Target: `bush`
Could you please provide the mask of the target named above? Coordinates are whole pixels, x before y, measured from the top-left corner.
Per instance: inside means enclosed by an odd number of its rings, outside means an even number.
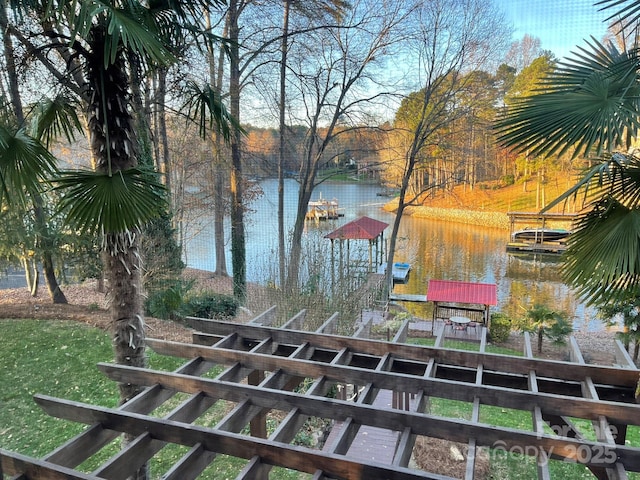
[[[509,186],[514,184],[515,183],[515,179],[513,175],[505,175],[501,177],[500,182],[502,186]]]
[[[145,313],[156,318],[175,320],[184,317],[187,313],[185,300],[186,296],[193,286],[194,281],[183,281],[177,280],[167,288],[157,290],[150,292],[145,304]]]
[[[234,317],[239,307],[238,301],[233,296],[209,292],[201,292],[196,295],[190,297],[185,307],[186,315],[196,317],[213,319],[211,318]]]
[[[511,330],[511,322],[509,318],[504,314],[500,313],[492,313],[491,318],[489,332],[489,336],[492,342],[497,343],[501,343],[505,342],[508,338]]]

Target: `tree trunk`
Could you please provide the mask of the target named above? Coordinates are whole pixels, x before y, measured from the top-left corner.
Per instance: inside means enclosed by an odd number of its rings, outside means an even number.
[[[538,353],[541,353],[542,351],[542,347],[544,334],[544,330],[541,326],[538,330],[537,335]]]
[[[87,122],[90,135],[90,148],[96,163],[96,170],[104,174],[112,174],[138,166],[138,145],[135,141],[136,135],[127,97],[131,90],[125,59],[121,53],[111,64],[105,66],[103,57],[104,25],[93,25],[91,52],[97,52],[87,66],[87,76],[90,102],[87,106]],[[140,229],[133,231],[105,232],[103,257],[105,278],[108,285],[112,337],[116,362],[123,365],[141,367],[146,367],[144,317],[142,297],[143,293],[139,247]],[[132,384],[119,384],[121,403],[125,403],[143,388]]]
[[[226,263],[226,256],[224,232],[225,232],[224,224],[225,210],[225,196],[223,193],[226,187],[225,176],[225,169],[218,154],[218,158],[214,166],[215,189],[214,198],[214,231],[215,251],[216,265],[214,274],[227,277],[228,273]],[[222,148],[221,142],[218,138],[216,142],[218,149]]]
[[[160,165],[160,170],[164,175],[164,180],[168,191],[171,192],[171,168],[169,144],[166,123],[166,110],[165,106],[166,92],[166,82],[167,68],[160,68],[158,71],[157,103],[158,107],[157,119],[158,123],[158,131],[159,139],[155,140],[162,145],[161,154],[161,158],[157,160]]]
[[[291,241],[291,247],[289,257],[289,262],[285,287],[287,291],[292,291],[298,288],[300,265],[302,254],[302,235],[304,231],[304,224],[306,215],[306,211],[312,194],[313,188],[312,184],[308,183],[302,183],[299,190],[297,211]]]
[[[8,27],[7,9],[6,0],[0,0],[0,28],[4,50],[5,71],[9,85],[9,92],[11,103],[18,125],[22,126],[24,122],[24,116],[22,108],[22,103],[19,88],[19,81],[16,68],[15,60],[15,56],[12,39]]]
[[[45,282],[47,286],[48,292],[51,299],[54,304],[67,304],[68,300],[63,292],[60,288],[55,272],[50,252],[45,250],[42,257],[43,272],[45,277]]]
[[[243,305],[246,299],[246,254],[244,220],[241,148],[241,132],[237,129],[232,133],[231,142],[231,176],[230,180],[231,192],[231,246],[233,277],[233,289],[234,297]],[[229,22],[230,82],[229,86],[230,94],[230,115],[240,123],[240,53],[239,49],[238,0],[230,0],[228,10]]]
[[[37,295],[38,283],[38,278],[39,276],[36,263],[27,256],[25,255],[22,259],[23,268],[25,272],[25,280],[28,288],[32,297],[34,297]]]
[[[280,72],[280,90],[279,113],[279,144],[278,167],[278,240],[280,286],[284,286],[285,280],[285,270],[286,266],[285,257],[284,201],[284,176],[285,148],[286,144],[285,133],[286,126],[285,121],[286,85],[286,75],[288,44],[288,29],[291,0],[284,0],[283,24],[282,31],[281,49]]]
[[[44,202],[43,198],[37,192],[32,195],[34,206],[34,217],[37,234],[36,234],[41,253],[41,259],[43,271],[48,292],[51,299],[54,304],[67,304],[68,302],[65,295],[60,288],[55,272],[52,254],[54,247],[49,228],[47,224],[47,216],[43,208]]]
[[[44,208],[45,203],[39,192],[31,192],[34,215],[34,221],[36,232],[36,242],[40,249],[42,265],[46,283],[51,300],[55,304],[66,304],[67,300],[59,285],[56,277],[52,254],[53,244]],[[13,44],[8,28],[8,20],[6,14],[6,1],[0,0],[0,27],[5,56],[6,72],[9,84],[9,92],[11,103],[18,126],[23,128],[25,121],[21,97],[19,87],[19,81],[16,68]],[[30,284],[31,292],[34,297],[37,292],[38,278],[36,265],[36,275],[32,277],[35,281]]]
[[[225,174],[226,170],[222,157],[223,142],[220,132],[216,131],[213,138],[214,148],[214,158],[212,164],[212,172],[214,183],[214,232],[215,254],[215,267],[214,274],[227,277],[228,273],[226,263],[225,234],[225,228],[224,223],[225,215],[226,197],[225,192],[227,183]],[[215,90],[222,99],[222,91],[223,73],[225,56],[224,47],[220,47],[220,52],[218,58],[218,64],[216,70],[214,52],[211,46],[208,51],[209,59],[209,70],[210,78]],[[227,15],[223,36],[228,35],[229,18]],[[207,12],[207,27],[210,28],[211,24],[209,15]]]
[[[122,247],[117,250],[113,249],[104,253],[105,272],[111,298],[110,311],[114,349],[116,364],[138,367],[146,367],[145,346],[145,331],[142,313],[142,297],[139,291],[139,287],[141,283],[141,266],[139,262],[137,235],[128,236],[124,234],[107,234],[106,239],[107,245]],[[122,382],[119,386],[121,403],[128,401],[140,391],[142,387]]]

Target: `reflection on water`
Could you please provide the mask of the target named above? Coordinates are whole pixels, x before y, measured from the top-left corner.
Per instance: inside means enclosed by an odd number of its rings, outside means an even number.
[[[560,280],[558,258],[516,256],[505,252],[509,233],[503,230],[409,217],[402,219],[397,252],[395,260],[412,263],[412,268],[408,283],[396,286],[397,293],[425,293],[430,278],[477,282],[496,283],[498,288],[498,309],[514,316],[521,316],[527,306],[534,302],[547,304],[556,309],[566,311],[575,318],[574,324],[576,329],[595,330],[603,328],[592,310],[585,307]],[[277,183],[274,179],[260,182],[265,195],[251,205],[247,218],[247,273],[249,281],[265,282],[276,277],[275,272],[277,245]],[[343,224],[365,215],[391,224],[394,216],[380,209],[387,197],[376,196],[381,188],[375,186],[334,183],[327,183],[318,187],[313,198],[338,199],[344,216],[335,221],[308,224],[304,237],[311,246],[315,255],[329,255],[330,242],[322,237]],[[190,267],[213,270],[215,266],[214,259],[212,219],[206,217],[192,230],[199,232],[186,242],[187,262]],[[297,200],[297,184],[290,179],[286,186],[285,204],[287,208],[286,220],[287,230],[292,228]],[[367,242],[352,242],[351,258],[366,254]],[[425,311],[414,306],[409,306],[415,314],[424,316]],[[385,239],[390,235],[391,226],[385,231]]]

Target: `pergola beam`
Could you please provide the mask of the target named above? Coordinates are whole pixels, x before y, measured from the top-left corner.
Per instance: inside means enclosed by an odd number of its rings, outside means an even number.
[[[248,398],[255,404],[267,408],[286,410],[297,408],[306,415],[343,420],[351,417],[359,424],[368,425],[391,430],[402,430],[409,426],[415,434],[464,442],[475,436],[478,445],[491,446],[500,439],[507,448],[515,446],[521,447],[533,445],[548,452],[551,457],[573,461],[578,448],[589,453],[586,464],[598,466],[607,465],[612,454],[620,459],[627,468],[636,471],[640,470],[640,449],[597,442],[581,441],[559,436],[496,427],[484,424],[473,424],[463,420],[449,419],[399,410],[381,410],[372,406],[320,397],[309,397],[291,392],[273,391],[245,385],[232,384],[206,379],[194,379],[170,373],[152,372],[134,367],[100,364],[100,368],[114,380],[143,384],[148,383],[159,383],[167,388],[175,389],[185,392],[201,391],[231,401],[238,402]],[[54,401],[48,397],[35,397],[45,407],[50,407]],[[64,412],[53,408],[50,413],[56,415]],[[605,450],[609,455],[602,455]]]
[[[221,335],[237,334],[247,339],[260,340],[271,337],[275,343],[291,344],[309,343],[318,348],[338,350],[347,346],[354,351],[364,354],[383,356],[386,352],[408,360],[425,361],[432,357],[440,364],[471,368],[475,370],[479,364],[483,364],[485,370],[518,374],[525,376],[532,370],[536,371],[539,377],[555,378],[580,382],[588,375],[594,382],[634,389],[639,375],[637,370],[619,368],[588,364],[574,364],[571,369],[566,369],[566,362],[536,358],[531,358],[449,349],[439,347],[419,346],[407,344],[396,344],[378,340],[374,340],[266,327],[245,325],[232,322],[186,317],[189,325],[205,333]]]
[[[200,444],[208,450],[241,458],[250,459],[255,456],[261,457],[263,462],[312,474],[318,468],[330,475],[349,480],[360,480],[364,478],[372,480],[403,480],[432,479],[441,480],[449,477],[403,468],[373,463],[365,464],[352,461],[342,456],[325,454],[309,449],[263,439],[210,429],[196,425],[156,418],[104,407],[95,406],[41,395],[36,395],[36,402],[49,414],[56,417],[88,424],[101,423],[108,428],[137,435],[148,433],[154,438],[165,442],[189,446]]]
[[[531,410],[536,406],[556,414],[596,419],[601,415],[626,424],[640,425],[640,405],[636,404],[594,400],[540,392],[533,393],[494,386],[478,385],[438,378],[427,378],[395,372],[387,372],[340,365],[334,365],[308,360],[286,358],[254,353],[184,344],[158,340],[148,339],[148,345],[159,353],[183,357],[199,357],[222,363],[239,363],[248,368],[263,368],[270,371],[281,368],[291,375],[313,378],[323,376],[335,381],[363,385],[369,383],[367,379],[374,382],[378,388],[416,393],[423,390],[433,396],[469,402],[473,402],[475,396],[479,396],[484,404],[510,408]],[[160,381],[167,378],[165,374],[150,371],[129,369],[130,375],[136,377],[136,381]],[[194,392],[206,380],[192,379]],[[117,368],[106,364],[100,364],[100,368],[107,372]],[[264,393],[258,390],[251,394],[259,397]],[[188,376],[182,376],[187,382]]]

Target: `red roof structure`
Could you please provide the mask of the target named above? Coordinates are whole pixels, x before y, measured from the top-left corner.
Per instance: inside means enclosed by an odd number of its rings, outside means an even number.
[[[358,219],[348,223],[333,231],[326,235],[325,238],[333,240],[337,239],[346,240],[372,240],[379,236],[388,226],[389,224],[364,216]]]
[[[496,284],[478,283],[446,280],[429,280],[427,291],[427,301],[487,305],[497,305],[497,288]]]

